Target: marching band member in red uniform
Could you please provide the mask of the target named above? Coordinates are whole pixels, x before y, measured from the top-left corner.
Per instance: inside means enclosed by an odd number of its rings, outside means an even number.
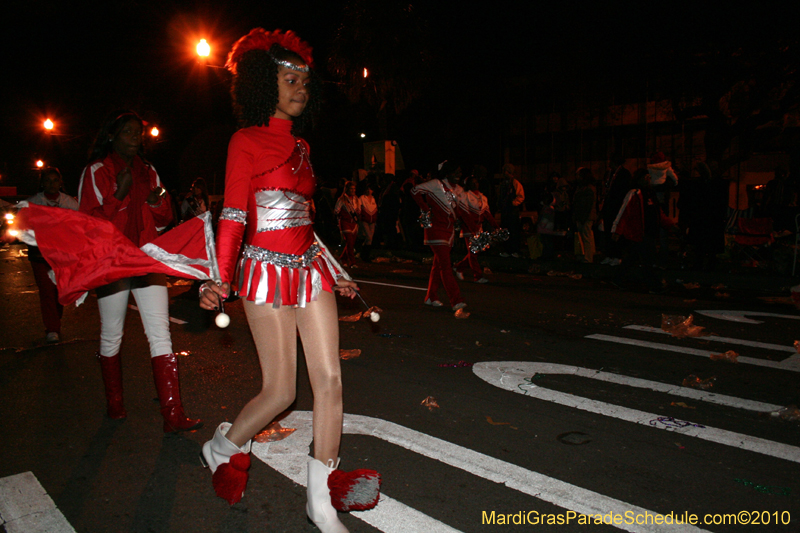
[[[314,234],[309,210],[316,183],[306,142],[292,135],[297,127],[304,125],[319,101],[319,80],[313,75],[311,48],[292,32],[267,32],[258,27],[235,43],[226,64],[233,74],[232,95],[241,129],[234,134],[229,144],[224,207],[218,226],[217,249],[222,281],[205,283],[200,290],[200,306],[212,310],[237,287],[258,352],[262,373],[262,390],[245,405],[233,423],[221,423],[211,440],[204,444],[202,455],[213,473],[212,480],[217,494],[232,504],[240,500],[246,484],[251,438],[293,403],[296,394],[297,332],[302,342],[314,397],[313,412],[314,459],[308,460],[307,515],[325,533],[347,533],[332,504],[327,478],[336,471],[343,423],[342,386],[339,353],[339,328],[334,290],[352,298],[357,288]]]
[[[100,131],[94,145],[90,163],[83,171],[79,188],[80,211],[110,221],[139,248],[154,240],[173,219],[171,201],[156,171],[143,157],[143,120],[133,112],[127,111],[112,116]],[[123,404],[122,376],[119,352],[122,340],[124,323],[130,293],[135,298],[150,346],[152,367],[166,432],[194,430],[202,426],[202,421],[190,419],[183,413],[178,374],[177,357],[173,352],[169,326],[167,285],[165,274],[149,274],[144,276],[125,278],[96,289],[101,320],[100,346],[97,356],[100,362],[106,395],[108,416],[115,419],[125,419],[127,414]]]
[[[424,229],[424,243],[430,246],[434,255],[425,304],[437,307],[443,306],[437,295],[439,284],[443,284],[454,312],[466,307],[452,270],[450,253],[454,240],[454,230],[459,208],[453,187],[460,177],[461,169],[455,164],[445,161],[440,168],[441,179],[435,178],[413,187],[411,192],[422,213],[421,218]]]
[[[489,208],[488,199],[479,190],[479,181],[472,176],[467,183],[467,190],[457,195],[463,223],[461,232],[461,236],[465,239],[467,250],[467,255],[455,265],[454,270],[456,277],[460,280],[464,279],[463,272],[468,265],[473,272],[474,280],[478,283],[487,283],[488,279],[482,276],[482,272],[475,253],[470,249],[470,238],[481,233],[484,220],[496,230],[500,228]]]
[[[360,209],[360,225],[365,237],[364,243],[362,244],[361,255],[362,260],[368,263],[370,262],[370,257],[376,225],[378,217],[378,208],[377,203],[373,195],[372,187],[366,181],[362,181],[364,190],[359,197]]]
[[[359,215],[361,210],[359,198],[356,195],[356,184],[353,182],[347,182],[344,192],[337,201],[334,209],[334,213],[338,219],[341,232],[345,243],[345,247],[340,257],[346,265],[351,268],[356,267],[355,260],[355,244],[358,232]]]

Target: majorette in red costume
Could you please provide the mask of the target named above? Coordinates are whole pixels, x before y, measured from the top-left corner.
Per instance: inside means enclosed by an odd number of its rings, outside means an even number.
[[[239,295],[246,299],[245,312],[259,352],[264,373],[292,376],[296,371],[294,350],[298,331],[310,362],[309,373],[314,393],[325,399],[314,403],[314,458],[308,461],[306,514],[325,533],[347,533],[335,511],[369,509],[378,503],[380,476],[374,471],[341,472],[337,470],[342,411],[341,388],[333,377],[339,377],[338,329],[332,295],[337,279],[348,277],[313,231],[311,216],[312,197],[316,184],[306,142],[292,135],[293,120],[301,117],[312,96],[311,48],[291,32],[255,29],[234,44],[226,66],[234,73],[233,93],[242,127],[232,136],[228,151],[224,207],[219,220],[217,242],[220,279],[202,286],[200,305],[207,310],[216,306],[217,298],[226,298],[229,286],[238,287]],[[292,377],[264,382],[264,389],[246,406],[233,423],[221,423],[210,440],[203,445],[202,456],[212,472],[212,482],[217,494],[232,504],[241,499],[247,483],[252,438],[264,422],[290,406],[296,379]],[[268,94],[275,82],[279,101],[268,114],[250,108],[252,98],[237,99],[243,94],[256,98]],[[277,65],[276,79],[257,75]],[[340,290],[355,291],[355,283],[340,280]],[[246,108],[258,118],[244,118]],[[322,346],[309,346],[320,338]]]
[[[488,222],[495,230],[499,230],[500,226],[492,215],[485,195],[476,189],[466,191],[462,189],[458,191],[457,198],[460,210],[462,222],[461,235],[465,240],[467,249],[467,255],[455,265],[455,271],[459,279],[463,279],[463,272],[468,265],[473,272],[475,281],[482,283],[489,281],[483,275],[475,254],[471,248],[471,239],[483,233],[483,221]]]

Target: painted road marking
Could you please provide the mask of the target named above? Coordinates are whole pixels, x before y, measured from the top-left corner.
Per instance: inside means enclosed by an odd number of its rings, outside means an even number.
[[[472,370],[477,376],[491,384],[506,390],[566,406],[646,426],[659,428],[717,443],[795,462],[800,462],[800,448],[780,443],[707,426],[703,427],[690,422],[684,427],[660,425],[657,421],[662,415],[641,411],[539,387],[532,383],[531,377],[537,373],[574,373],[575,367],[545,363],[500,361],[475,363]],[[648,388],[664,385],[650,381]],[[585,377],[593,377],[594,373],[590,371]]]
[[[174,323],[177,324],[187,324],[187,322],[183,320],[175,318],[174,318],[170,316],[169,321]],[[139,310],[137,306],[129,303],[128,308],[134,310],[138,312]]]
[[[75,533],[74,529],[58,509],[32,472],[26,472],[16,475],[0,478],[0,526],[8,533]]]
[[[407,289],[423,291],[427,291],[427,288],[424,288],[408,286],[392,284],[376,282],[354,279],[355,282],[360,283],[376,285]]]
[[[387,421],[367,416],[344,414],[343,433],[372,436],[436,460],[558,506],[585,515],[606,515],[610,512],[623,515],[625,512],[659,514],[570,484]],[[286,427],[296,428],[295,432],[282,441],[270,443],[253,443],[252,450],[254,455],[296,483],[306,486],[306,469],[312,438],[312,413],[308,411],[294,411],[280,422]],[[380,503],[373,510],[350,513],[386,533],[427,532],[434,533],[449,533],[457,530],[382,493]],[[631,532],[675,532],[674,526],[619,524],[614,527]],[[699,528],[686,525],[680,531],[705,531]],[[481,519],[476,510],[476,523]]]
[[[705,357],[709,357],[716,352],[646,341],[621,337],[598,334],[592,334],[584,338],[655,349]],[[795,372],[800,372],[800,359],[794,356],[780,362],[756,358],[738,356],[737,362],[747,364]]]
[[[797,349],[793,346],[780,345],[740,339],[724,337],[713,335],[707,335],[700,337],[691,337],[698,340],[720,342],[765,349],[793,353],[797,353]],[[662,329],[648,326],[630,325],[623,328],[628,329],[653,333],[670,335],[670,333]]]
[[[697,310],[696,313],[718,319],[742,323],[759,324],[764,322],[746,318],[745,315],[756,316],[795,319],[800,321],[800,316],[794,315],[777,314],[773,313],[748,311],[713,310],[712,310]]]

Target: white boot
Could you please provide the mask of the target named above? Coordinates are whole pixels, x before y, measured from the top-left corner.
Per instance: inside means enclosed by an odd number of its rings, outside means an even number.
[[[204,444],[202,450],[202,459],[212,472],[212,481],[216,494],[233,505],[241,500],[248,480],[248,470],[250,466],[250,458],[251,440],[240,448],[227,439],[225,435],[231,427],[230,423],[224,422],[216,430],[213,438]]]
[[[307,495],[308,501],[306,509],[308,517],[312,520],[322,533],[349,533],[346,527],[339,521],[336,510],[332,507],[330,492],[328,485],[328,478],[331,472],[335,470],[338,465],[338,458],[334,466],[333,460],[328,460],[328,466],[315,459],[310,459],[308,463],[308,474]]]
[[[232,455],[239,453],[249,454],[251,449],[251,441],[248,441],[245,445],[240,448],[234,444],[225,437],[232,424],[227,422],[223,422],[218,426],[212,439],[204,444],[202,448],[202,454],[206,464],[210,469],[213,474],[217,469],[220,464],[228,463]]]

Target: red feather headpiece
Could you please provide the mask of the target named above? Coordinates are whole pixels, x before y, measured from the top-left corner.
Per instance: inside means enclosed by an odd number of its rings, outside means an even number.
[[[268,51],[275,44],[276,44],[300,56],[311,69],[313,66],[312,47],[306,42],[302,40],[291,30],[284,32],[278,29],[268,32],[262,28],[255,28],[246,35],[240,38],[233,46],[230,52],[225,66],[234,74],[236,74],[236,66],[242,55],[248,51],[257,49]]]

